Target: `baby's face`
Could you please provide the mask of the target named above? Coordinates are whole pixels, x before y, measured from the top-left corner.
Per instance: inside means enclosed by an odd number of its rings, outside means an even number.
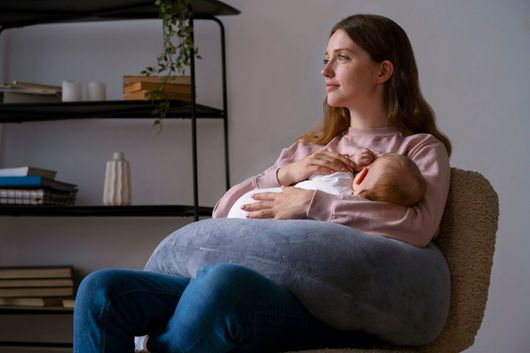
[[[355,177],[352,184],[353,194],[357,196],[361,194],[364,191],[372,190],[380,176],[389,166],[391,162],[388,158],[385,158],[385,156],[381,156],[368,166],[363,168]]]

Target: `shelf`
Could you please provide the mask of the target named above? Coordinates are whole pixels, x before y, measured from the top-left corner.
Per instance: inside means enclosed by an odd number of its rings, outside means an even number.
[[[0,104],[0,123],[18,122],[63,120],[78,119],[108,118],[115,119],[153,119],[153,110],[155,106],[152,102],[146,101],[127,101],[119,100],[117,101],[85,102],[49,103],[28,103]],[[191,107],[189,103],[172,100],[170,103],[170,108],[167,114],[168,119],[174,118],[185,119],[191,118]],[[222,110],[198,104],[196,106],[196,114],[197,118],[206,119],[224,119],[224,113]]]
[[[25,205],[0,205],[0,216],[43,216],[48,217],[52,216],[59,217],[194,217],[194,207],[181,205],[146,205],[124,206],[55,206],[37,205],[33,206]],[[199,206],[199,215],[205,217],[211,217],[213,207],[205,207]]]
[[[52,1],[32,0],[0,0],[0,30],[39,24],[73,22],[131,19],[154,19],[159,18],[159,12],[154,0],[56,0]],[[218,0],[190,0],[194,18],[200,19],[214,16],[237,15],[240,11]]]
[[[73,308],[57,307],[49,307],[27,306],[0,306],[0,314],[8,315],[11,314],[59,314],[68,315],[73,313]]]

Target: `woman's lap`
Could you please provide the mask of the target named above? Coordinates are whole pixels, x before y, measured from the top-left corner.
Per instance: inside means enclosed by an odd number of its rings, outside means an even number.
[[[277,221],[268,220],[212,219],[193,223],[176,231],[165,239],[157,248],[146,265],[146,270],[193,277],[204,267],[220,263],[234,263],[253,269],[291,291],[314,316],[335,327],[346,330],[361,330],[376,334],[385,339],[399,344],[421,344],[429,341],[437,335],[445,323],[449,301],[449,274],[444,258],[434,244],[424,248],[419,248],[391,239],[359,233],[347,227],[329,223],[307,220]]]
[[[132,352],[132,336],[150,334],[154,352],[180,352],[183,346],[190,352],[239,352],[282,351],[309,348],[351,346],[365,341],[366,337],[360,330],[400,344],[422,344],[435,337],[445,321],[449,295],[449,278],[444,258],[434,245],[421,249],[393,240],[359,233],[339,225],[307,220],[297,221],[242,220],[213,219],[193,223],[171,234],[157,248],[146,265],[146,271],[106,270],[89,275],[80,286],[75,312],[74,352],[102,352],[102,344],[110,353]]]
[[[238,265],[223,264],[206,267],[191,281],[180,277],[142,271],[118,270],[102,270],[89,275],[80,286],[75,311],[75,328],[74,346],[75,352],[83,353],[100,352],[124,353],[133,351],[132,337],[146,334],[150,335],[148,343],[153,352],[179,353],[184,352],[272,352],[315,347],[342,346],[355,343],[357,338],[361,342],[365,335],[336,330],[324,324],[310,315],[290,292],[254,271]]]

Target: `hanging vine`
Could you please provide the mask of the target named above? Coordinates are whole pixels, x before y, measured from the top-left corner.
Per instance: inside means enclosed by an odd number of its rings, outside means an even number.
[[[163,50],[157,57],[156,65],[145,67],[140,73],[146,76],[161,76],[159,87],[148,92],[145,99],[151,101],[155,104],[153,125],[160,127],[163,121],[166,117],[170,105],[166,95],[166,85],[172,78],[184,74],[186,68],[191,65],[192,54],[198,58],[198,49],[194,48],[193,37],[192,16],[190,0],[155,0],[155,5],[159,8],[160,18],[162,19],[163,37]]]

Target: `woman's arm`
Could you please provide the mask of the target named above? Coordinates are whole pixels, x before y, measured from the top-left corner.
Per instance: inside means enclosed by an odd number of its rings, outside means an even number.
[[[336,196],[319,191],[315,191],[307,212],[308,218],[337,223],[349,226],[363,232],[381,235],[397,239],[418,246],[426,246],[436,234],[442,217],[449,189],[450,175],[450,168],[447,153],[443,144],[430,135],[421,134],[413,137],[415,140],[413,146],[408,152],[408,156],[417,164],[425,179],[427,186],[424,199],[417,205],[413,207],[406,207],[387,203],[371,201],[351,195]]]
[[[230,209],[237,199],[247,192],[255,189],[280,186],[277,176],[277,170],[283,166],[292,163],[294,157],[298,156],[300,153],[299,141],[282,150],[279,157],[274,164],[256,176],[251,177],[232,187],[224,194],[214,207],[213,214],[212,213],[213,218],[222,218],[227,216]]]
[[[234,186],[218,201],[214,208],[213,217],[226,217],[230,209],[237,199],[247,192],[253,190],[271,187],[286,186],[294,184],[300,181],[306,180],[312,175],[316,173],[329,173],[350,170],[356,165],[345,156],[340,153],[324,150],[323,146],[307,143],[299,139],[291,146],[283,150],[275,163],[264,171],[256,176],[247,179],[241,183]]]

